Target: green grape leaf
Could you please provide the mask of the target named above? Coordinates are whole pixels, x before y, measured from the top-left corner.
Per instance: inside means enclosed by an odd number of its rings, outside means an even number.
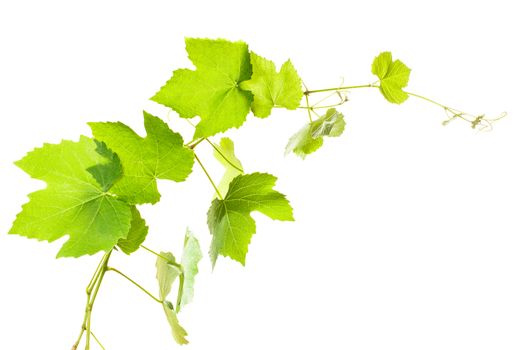
[[[29,203],[24,204],[22,210],[17,216],[9,233],[52,242],[66,235],[70,236],[58,252],[57,257],[78,257],[87,254],[91,255],[102,250],[107,251],[114,247],[120,239],[127,237],[131,224],[131,207],[108,192],[112,183],[121,176],[121,169],[118,158],[101,143],[95,143],[92,139],[82,136],[78,142],[64,140],[58,144],[47,144],[30,152],[15,164],[35,179],[44,180],[47,184],[46,188],[29,194]]]
[[[171,79],[150,99],[177,111],[182,118],[192,118],[198,115],[201,119],[197,125],[194,138],[207,137],[234,127],[239,127],[245,122],[252,100],[250,92],[239,89],[239,84],[251,77],[252,69],[247,44],[241,41],[233,42],[221,39],[214,40],[204,39],[186,38],[186,52],[197,70],[183,69],[175,70]]]
[[[234,144],[232,140],[225,137],[220,140],[220,144],[215,148],[218,148],[214,150],[214,157],[222,164],[225,169],[225,172],[218,186],[219,193],[226,193],[228,189],[229,183],[237,176],[243,173],[242,165],[240,161],[236,156],[234,150]],[[214,195],[217,196],[217,193]]]
[[[131,225],[129,232],[126,238],[119,240],[117,245],[124,253],[129,255],[134,252],[138,250],[140,246],[145,240],[148,233],[148,227],[145,221],[141,216],[137,208],[134,205],[131,209],[132,214],[132,218]]]
[[[251,107],[255,116],[263,118],[268,117],[271,113],[273,106],[284,107],[291,110],[297,109],[303,96],[303,92],[301,86],[301,80],[290,60],[286,61],[282,66],[279,72],[277,73],[275,63],[252,52],[250,54],[253,73],[251,79],[240,83],[240,89],[251,91],[254,97]]]
[[[157,274],[157,278],[159,285],[159,295],[161,300],[163,301],[162,305],[168,321],[171,328],[171,332],[173,337],[177,343],[182,345],[188,343],[188,340],[186,339],[187,333],[184,328],[180,324],[177,315],[171,302],[167,301],[166,299],[170,293],[174,282],[179,277],[182,272],[178,267],[170,263],[170,261],[175,262],[175,257],[170,253],[166,252],[162,252],[159,254],[163,257],[158,257],[156,262]]]
[[[184,247],[181,262],[183,270],[184,280],[180,305],[178,307],[180,308],[186,305],[192,301],[194,293],[194,289],[195,277],[198,272],[198,264],[202,257],[200,246],[198,241],[191,231],[187,229],[184,241]]]
[[[393,61],[391,52],[383,52],[374,59],[372,66],[372,73],[380,79],[380,90],[382,94],[389,102],[399,104],[407,100],[408,94],[402,90],[407,86],[411,70],[404,63],[399,60]]]
[[[161,257],[158,256],[156,263],[157,273],[157,278],[159,285],[159,295],[161,300],[165,300],[171,292],[172,285],[182,272],[176,265],[176,260],[173,254],[169,252],[160,252]]]
[[[238,176],[231,181],[227,194],[223,199],[214,199],[208,212],[207,222],[212,236],[210,251],[210,257],[214,267],[218,256],[218,255],[227,256],[245,265],[245,260],[251,238],[256,230],[255,222],[250,213],[255,210],[275,220],[288,221],[293,221],[292,208],[283,194],[273,190],[277,177],[264,173],[253,173]]]
[[[144,123],[147,135],[144,139],[126,125],[120,122],[97,122],[89,123],[95,138],[107,144],[113,151],[117,153],[123,165],[123,177],[112,187],[112,192],[116,194],[131,204],[156,203],[161,198],[157,188],[157,179],[166,179],[180,182],[185,180],[191,172],[194,161],[194,155],[191,149],[184,146],[182,136],[172,131],[162,120],[144,111]]]
[[[330,108],[322,117],[304,126],[304,127],[291,137],[286,147],[285,155],[292,152],[304,159],[307,155],[312,153],[319,149],[323,144],[323,139],[325,136],[332,137],[338,137],[343,133],[346,123],[343,115],[333,108]]]
[[[176,312],[172,309],[172,304],[168,302],[163,302],[163,308],[170,326],[172,335],[176,342],[181,345],[187,344],[189,343],[186,337],[188,335],[185,329],[180,325]]]

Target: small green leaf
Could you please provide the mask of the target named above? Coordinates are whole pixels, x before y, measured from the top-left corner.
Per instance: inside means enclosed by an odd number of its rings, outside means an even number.
[[[131,224],[131,207],[110,193],[112,182],[121,175],[118,158],[104,146],[83,135],[78,142],[63,141],[59,144],[47,144],[30,152],[15,164],[33,178],[46,181],[47,188],[29,194],[30,201],[23,205],[23,209],[18,215],[9,233],[52,242],[68,234],[69,240],[65,242],[56,257],[78,257],[87,254],[91,255],[102,250],[107,251],[113,248],[119,240],[127,237]]]
[[[194,293],[194,289],[195,277],[198,272],[198,262],[202,259],[202,255],[199,243],[191,231],[187,229],[184,242],[184,248],[181,260],[181,264],[183,269],[184,280],[182,292],[181,302],[179,306],[180,308],[186,305],[192,301]]]
[[[166,300],[171,291],[173,284],[182,272],[178,267],[168,262],[171,261],[175,262],[175,257],[170,253],[166,252],[162,252],[159,254],[163,257],[158,257],[156,262],[157,274],[157,278],[159,285],[159,294],[160,298],[163,302],[163,308],[170,326],[173,337],[178,344],[187,344],[188,340],[186,339],[187,333],[184,328],[180,325],[175,311],[171,302]]]
[[[160,252],[161,257],[158,257],[156,262],[157,274],[157,278],[159,285],[159,294],[161,300],[165,300],[171,291],[172,285],[182,272],[177,266],[170,262],[177,262],[173,254],[169,252]]]
[[[245,121],[253,98],[250,93],[239,88],[239,84],[251,77],[252,69],[247,44],[241,41],[233,42],[221,39],[217,40],[186,38],[186,49],[190,59],[197,70],[181,69],[174,71],[173,76],[151,99],[176,111],[183,118],[201,117],[201,121],[197,124],[194,138],[207,137],[234,127],[240,127]]]
[[[292,152],[304,159],[309,154],[313,153],[322,146],[324,137],[338,137],[343,133],[346,123],[343,115],[333,108],[330,108],[322,117],[306,125],[289,139],[286,149],[285,154]]]
[[[172,304],[166,300],[163,304],[163,308],[167,318],[169,324],[171,328],[171,332],[174,339],[178,344],[183,345],[189,343],[186,337],[188,335],[186,331],[180,324],[175,311],[171,308]]]
[[[218,255],[228,256],[244,265],[249,243],[256,230],[255,220],[250,216],[252,211],[258,211],[275,220],[292,221],[293,217],[292,208],[283,194],[273,190],[277,177],[264,173],[254,173],[252,174],[240,175],[233,179],[223,200],[214,199],[208,213],[208,226],[213,237],[211,242],[210,255],[212,264],[215,265]]]
[[[123,176],[114,186],[112,191],[131,204],[154,203],[160,200],[156,179],[166,179],[179,182],[184,181],[191,172],[194,161],[194,155],[192,151],[183,145],[182,136],[172,131],[161,119],[144,112],[144,122],[147,135],[144,139],[136,134],[133,130],[123,123],[105,122],[89,123],[95,138],[103,142],[115,152],[117,153],[123,165]]]
[[[214,150],[214,157],[222,164],[225,169],[225,172],[218,186],[219,193],[226,193],[228,189],[229,183],[237,176],[243,173],[242,165],[240,161],[236,156],[234,150],[234,144],[232,140],[225,137],[220,140],[220,145],[217,147],[220,151]]]
[[[148,228],[145,221],[141,216],[137,208],[134,205],[131,209],[132,213],[132,217],[131,226],[127,237],[118,241],[118,246],[124,253],[129,255],[139,249],[140,245],[144,242],[146,237],[148,233]]]
[[[283,107],[293,110],[298,107],[303,96],[303,92],[301,86],[301,80],[290,60],[286,61],[282,66],[279,73],[276,70],[275,63],[251,52],[250,57],[252,65],[253,74],[251,79],[240,83],[241,89],[251,91],[254,96],[254,99],[251,107],[255,116],[264,118],[270,115],[271,111],[274,106]]]
[[[399,60],[392,61],[392,54],[389,52],[383,52],[374,59],[372,66],[372,73],[380,79],[380,90],[383,95],[389,102],[399,104],[404,102],[408,98],[408,94],[402,90],[408,85],[411,69],[407,67],[404,63]]]

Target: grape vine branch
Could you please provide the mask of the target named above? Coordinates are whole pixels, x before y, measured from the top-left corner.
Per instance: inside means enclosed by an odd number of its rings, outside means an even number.
[[[370,70],[379,80],[368,84],[311,89],[307,88],[289,59],[277,71],[275,63],[251,51],[243,41],[232,42],[222,39],[204,39],[186,38],[186,49],[195,69],[177,69],[151,99],[175,112],[195,128],[191,140],[185,143],[182,136],[171,129],[163,120],[144,111],[145,138],[121,122],[89,122],[93,137],[81,136],[78,141],[64,140],[57,144],[46,144],[30,152],[15,164],[33,178],[47,183],[47,188],[31,193],[8,233],[51,242],[68,235],[56,257],[80,257],[104,252],[99,264],[86,288],[86,301],[80,332],[71,348],[76,350],[84,340],[84,349],[89,350],[93,342],[105,349],[92,327],[92,312],[104,279],[108,272],[142,291],[149,298],[162,307],[174,339],[179,344],[188,344],[187,332],[180,324],[177,316],[193,298],[198,265],[203,256],[197,237],[187,228],[182,246],[183,250],[179,260],[170,252],[158,252],[144,245],[149,229],[139,210],[139,205],[157,203],[161,197],[157,185],[158,179],[184,182],[192,171],[195,162],[201,168],[215,194],[207,214],[207,223],[212,239],[209,249],[210,263],[215,266],[219,256],[228,257],[244,265],[251,238],[256,231],[256,224],[250,213],[257,211],[274,220],[294,221],[293,210],[285,195],[274,189],[277,179],[274,175],[261,172],[245,173],[241,161],[236,157],[233,140],[225,136],[215,143],[212,137],[244,124],[250,111],[255,117],[268,118],[274,108],[299,109],[308,120],[289,140],[285,152],[304,158],[320,149],[326,137],[340,137],[346,126],[344,115],[337,109],[349,101],[346,92],[355,89],[377,89],[389,103],[400,104],[413,96],[443,109],[446,114],[445,125],[454,120],[462,120],[479,130],[490,130],[493,123],[504,117],[505,112],[494,118],[467,113],[443,104],[422,95],[404,90],[408,84],[411,70],[402,61],[393,59],[391,52],[384,52],[375,57]],[[140,249],[156,256],[157,295],[109,263],[112,254],[121,253],[130,255]],[[200,144],[207,144],[213,149],[215,158],[226,170],[220,182],[214,180],[195,150]],[[177,281],[177,294],[169,297]],[[201,118],[196,125],[190,120],[195,117]]]

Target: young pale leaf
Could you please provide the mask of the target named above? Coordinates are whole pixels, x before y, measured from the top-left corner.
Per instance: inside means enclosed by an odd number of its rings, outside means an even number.
[[[154,203],[160,200],[156,179],[166,179],[179,182],[184,181],[191,172],[194,161],[194,155],[191,149],[184,146],[182,136],[172,131],[161,119],[144,112],[144,123],[147,134],[145,138],[140,137],[133,130],[123,123],[108,122],[104,123],[100,122],[89,123],[95,138],[107,144],[113,151],[117,153],[123,165],[123,176],[112,188],[113,192],[131,204]]]
[[[171,291],[173,284],[182,272],[178,267],[169,262],[175,262],[175,258],[171,253],[161,252],[161,257],[158,257],[156,262],[157,274],[157,278],[159,285],[159,294],[160,298],[163,302],[162,305],[171,329],[172,335],[175,340],[178,344],[187,344],[188,340],[186,339],[187,333],[184,328],[180,324],[172,303],[166,300]]]
[[[277,177],[264,173],[255,173],[251,174],[240,175],[233,179],[223,200],[214,199],[208,212],[207,224],[213,237],[211,242],[210,253],[212,264],[215,265],[218,255],[228,256],[244,265],[249,243],[256,230],[255,220],[249,215],[253,211],[258,211],[275,220],[293,221],[292,208],[283,194],[273,190]]]
[[[132,214],[132,218],[131,225],[129,232],[126,238],[119,240],[117,245],[124,253],[129,255],[139,249],[140,245],[144,242],[146,237],[148,233],[148,227],[145,221],[141,216],[137,208],[134,205],[131,209]]]
[[[383,52],[374,59],[372,66],[372,73],[380,79],[380,90],[382,94],[389,102],[399,104],[404,102],[408,98],[408,94],[402,90],[408,85],[411,69],[407,67],[404,63],[399,60],[392,61],[392,54],[389,52]]]
[[[18,215],[9,233],[51,242],[66,235],[70,236],[58,253],[57,257],[77,257],[88,254],[90,255],[103,250],[107,251],[114,247],[119,240],[127,237],[131,224],[131,206],[108,193],[113,182],[122,175],[118,158],[101,143],[95,143],[92,139],[82,136],[78,142],[63,141],[59,144],[47,144],[30,152],[15,164],[33,178],[46,181],[47,188],[29,194],[30,201],[24,205],[22,210]]]
[[[185,329],[180,325],[176,312],[172,309],[172,304],[168,302],[163,302],[163,308],[170,326],[172,335],[174,339],[178,344],[183,345],[189,343],[186,337],[188,335]]]
[[[228,189],[229,183],[237,176],[243,173],[242,164],[236,156],[234,150],[234,144],[232,140],[226,137],[221,139],[218,147],[219,151],[214,150],[214,156],[223,166],[225,168],[225,172],[218,186],[219,193],[226,193]]]
[[[303,96],[303,92],[301,86],[301,80],[290,60],[286,61],[282,66],[279,73],[276,70],[275,63],[251,52],[250,56],[253,73],[251,79],[240,84],[241,89],[251,91],[254,96],[254,99],[251,107],[255,116],[264,118],[270,115],[271,111],[274,106],[283,107],[292,110],[297,108]]]
[[[330,108],[322,117],[304,126],[304,127],[291,137],[286,147],[285,155],[292,152],[304,159],[309,154],[313,153],[322,146],[324,137],[338,137],[343,133],[346,123],[343,115],[333,108]]]
[[[181,302],[179,306],[180,308],[186,305],[192,301],[194,293],[194,289],[195,277],[198,272],[198,264],[202,257],[200,246],[198,241],[191,231],[187,229],[184,242],[184,248],[181,260],[181,264],[183,269],[184,280],[182,292]]]
[[[181,69],[174,71],[173,76],[151,99],[176,111],[183,118],[201,117],[201,121],[197,124],[194,138],[207,137],[234,127],[240,127],[245,121],[253,98],[250,93],[239,88],[239,84],[251,77],[252,69],[247,45],[243,42],[232,42],[220,39],[216,40],[187,38],[185,42],[188,55],[197,70]]]

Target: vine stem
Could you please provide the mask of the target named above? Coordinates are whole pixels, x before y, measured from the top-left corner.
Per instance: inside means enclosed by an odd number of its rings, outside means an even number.
[[[469,114],[454,108],[445,105],[434,100],[418,94],[411,92],[406,91],[404,92],[410,96],[421,99],[427,102],[431,103],[444,109],[444,110],[448,110],[455,114]]]
[[[196,160],[204,172],[208,179],[211,184],[215,190],[217,195],[220,200],[223,200],[223,198],[215,183],[212,179],[208,172],[195,152],[194,151],[194,155]]]
[[[140,247],[162,259],[166,260],[168,263],[178,268],[181,272],[179,276],[179,283],[177,299],[176,306],[176,312],[179,312],[181,305],[183,291],[185,275],[184,277],[184,271],[182,265],[179,264],[174,261],[173,261],[149,248],[143,245],[140,245]]]
[[[157,302],[160,303],[162,303],[162,301],[154,296],[153,294],[148,291],[143,287],[128,276],[122,272],[115,268],[111,267],[107,267],[106,271],[111,271],[116,273],[120,275],[126,279],[145,293],[151,298]]]
[[[312,109],[310,106],[309,101],[309,92],[308,90],[307,93],[305,93],[306,104],[306,108],[307,110],[310,123],[312,123],[313,120],[312,119],[311,113]]]
[[[214,149],[224,160],[234,168],[242,173],[243,173],[243,169],[235,164],[227,158],[219,148],[219,147],[215,145],[212,141],[207,138],[204,139],[214,148]]]
[[[327,105],[315,106],[316,105],[307,107],[305,106],[300,106],[297,108],[302,109],[306,109],[311,110],[322,109],[331,108],[343,105],[346,102],[341,102],[339,103]]]
[[[162,255],[147,247],[143,245],[140,245],[140,247],[156,256],[165,260],[170,264],[174,266],[175,266],[181,270],[182,268],[182,266],[175,261],[173,261],[170,259]]]
[[[334,91],[340,91],[361,88],[379,88],[379,85],[373,83],[369,84],[346,86],[336,87],[332,88],[328,88],[313,90],[308,90],[304,92],[305,96],[315,93],[318,93]],[[404,92],[410,96],[421,99],[444,109],[452,112],[466,114],[466,113],[454,108],[445,105],[432,99],[416,93],[405,91]],[[307,99],[307,107],[299,107],[304,108],[311,109],[333,107],[337,105],[326,106],[310,107]]]
[[[93,307],[95,301],[101,285],[104,276],[107,270],[107,265],[113,250],[108,251],[110,252],[105,253],[96,269],[94,274],[89,283],[86,289],[87,298],[84,317],[80,333],[77,339],[72,348],[72,350],[76,350],[78,347],[84,334],[86,335],[86,341],[85,350],[90,350],[91,324],[91,318]]]
[[[102,344],[98,338],[96,336],[92,331],[91,329],[91,334],[93,338],[96,342],[102,349],[102,350],[106,350],[106,349]]]
[[[306,106],[300,106],[299,108],[303,109],[307,109],[310,117],[310,112],[314,112],[314,109],[334,107],[337,105],[319,106],[309,106],[308,95],[316,93],[332,92],[332,91],[336,92],[353,89],[364,88],[379,88],[380,86],[376,83],[368,84],[336,87],[312,90],[307,90],[304,92],[306,99]],[[483,119],[483,116],[474,117],[474,120],[467,119],[463,116],[474,116],[470,114],[449,106],[443,104],[425,96],[413,92],[403,91],[409,96],[414,97],[420,99],[437,106],[454,115],[453,118],[457,117],[473,125]],[[492,120],[484,119],[487,121],[494,121],[503,117]],[[336,105],[343,104],[340,103]]]
[[[179,282],[177,299],[176,306],[176,313],[178,313],[180,311],[182,298],[184,285],[184,272],[182,272],[179,276]],[[183,269],[180,270],[183,271]]]
[[[366,84],[362,85],[359,85],[345,86],[330,88],[321,89],[313,90],[306,90],[304,93],[305,96],[307,96],[314,93],[328,92],[333,91],[338,91],[354,89],[361,88],[371,88],[378,87],[377,85],[373,84]]]
[[[221,151],[218,146],[217,146],[207,137],[204,138],[200,138],[200,139],[193,140],[185,145],[185,146],[190,148],[193,149],[200,143],[204,140],[208,142],[225,160],[228,163],[233,167],[239,171],[242,172],[244,170],[236,165],[225,156]],[[193,127],[195,128],[195,126],[190,120],[186,119],[183,120],[185,120]]]
[[[219,147],[214,144],[209,138],[202,138],[198,140],[194,140],[187,144],[185,146],[193,150],[195,147],[203,141],[207,141],[220,156],[229,164],[238,171],[243,172],[243,169],[239,167],[235,164],[227,157],[224,154],[219,148]]]
[[[191,149],[193,149],[200,143],[206,139],[204,138],[199,138],[201,139],[193,140],[185,145],[187,147]]]

